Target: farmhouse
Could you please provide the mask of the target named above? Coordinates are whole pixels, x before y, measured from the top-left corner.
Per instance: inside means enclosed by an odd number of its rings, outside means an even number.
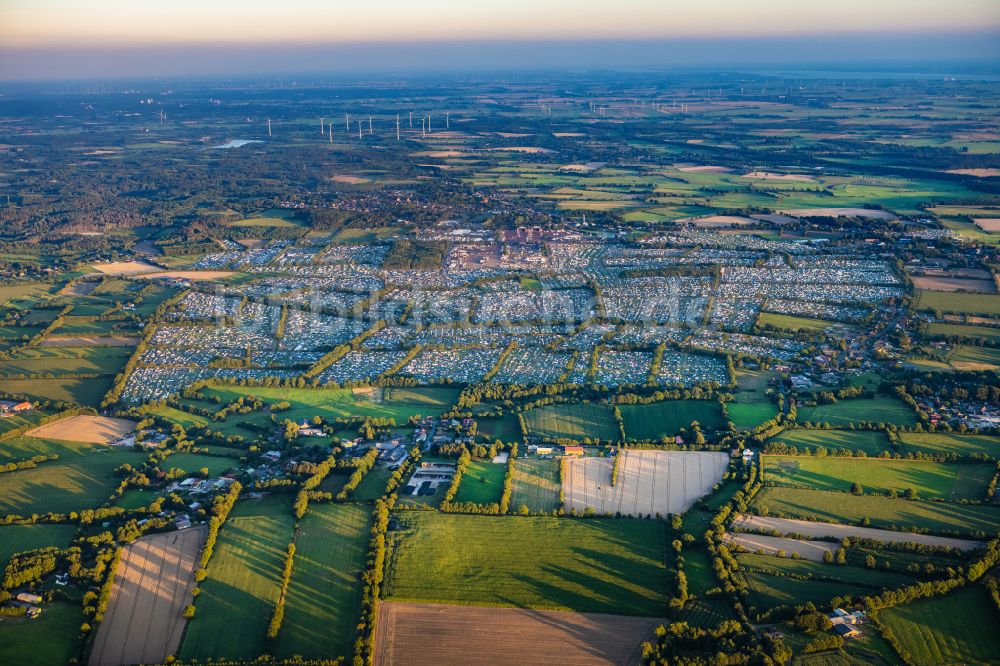
[[[851,638],[860,636],[861,632],[852,626],[845,624],[837,624],[833,626],[834,632],[838,635],[845,638]]]
[[[578,445],[568,445],[563,447],[564,455],[571,455],[582,456],[586,453],[583,447]]]

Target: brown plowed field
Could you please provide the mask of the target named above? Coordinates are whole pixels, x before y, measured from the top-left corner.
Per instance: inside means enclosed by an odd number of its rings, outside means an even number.
[[[589,614],[509,608],[470,607],[446,605],[382,602],[379,606],[375,662],[376,666],[405,666],[490,665],[588,666],[604,664],[639,664],[641,660],[640,643],[653,639],[653,629],[667,620],[599,614]]]
[[[155,535],[135,541],[124,549],[117,569],[108,607],[103,621],[98,628],[89,662],[90,666],[121,666],[126,664],[163,663],[168,655],[176,655],[185,625],[181,612],[190,601],[194,582],[193,574],[205,534],[203,527],[186,530]]]

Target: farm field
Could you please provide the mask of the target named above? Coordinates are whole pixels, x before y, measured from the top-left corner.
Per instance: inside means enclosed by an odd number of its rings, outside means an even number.
[[[644,616],[659,616],[663,611],[667,584],[664,563],[664,524],[659,521],[631,520],[586,520],[540,517],[492,517],[412,511],[397,514],[403,528],[389,533],[385,600],[531,608],[585,612],[613,612]]]
[[[50,546],[64,547],[68,546],[76,531],[76,526],[72,525],[40,524],[32,525],[11,525],[0,527],[0,566],[5,566],[13,554],[29,550]]]
[[[278,594],[286,548],[292,537],[294,521],[291,511],[291,497],[287,495],[273,495],[262,500],[248,500],[237,503],[222,528],[208,568],[208,577],[200,585],[202,592],[196,601],[196,616],[188,625],[177,656],[185,660],[225,657],[251,659],[265,652],[266,631]],[[231,622],[237,616],[241,621]]]
[[[993,459],[1000,457],[1000,444],[996,437],[985,435],[969,435],[953,433],[918,433],[904,432],[899,434],[899,440],[904,452],[939,454],[953,454],[961,456],[980,455]]]
[[[67,441],[101,444],[109,444],[132,432],[136,427],[136,422],[125,419],[87,415],[79,415],[47,423],[26,432],[26,436],[45,438]]]
[[[646,405],[619,405],[624,424],[626,437],[632,441],[656,441],[676,435],[683,429],[689,429],[692,422],[697,421],[703,430],[711,430],[722,426],[724,422],[720,405],[716,401],[679,400],[654,403]]]
[[[79,628],[84,619],[81,606],[65,601],[58,601],[46,607],[42,615],[36,619],[21,618],[4,619],[0,624],[0,663],[24,666],[49,666],[69,663],[76,655],[78,645],[77,636]]]
[[[560,473],[560,460],[553,458],[517,458],[515,462],[510,503],[511,510],[516,511],[526,505],[531,512],[556,510],[559,503]]]
[[[811,318],[766,312],[761,312],[758,318],[757,325],[764,328],[769,326],[778,329],[794,331],[821,332],[832,327],[851,330],[855,328],[851,325]]]
[[[313,503],[303,518],[296,539],[296,550],[291,583],[287,594],[284,620],[277,640],[276,653],[281,656],[302,655],[305,659],[351,656],[360,609],[362,586],[360,575],[364,569],[367,555],[370,518],[370,507],[357,504]]]
[[[902,495],[906,489],[915,489],[919,497],[955,501],[964,499],[977,500],[985,495],[986,487],[995,472],[994,465],[969,463],[942,463],[926,461],[889,460],[873,458],[816,457],[812,456],[787,457],[770,455],[762,457],[766,482],[781,485],[848,492],[854,483],[860,484],[864,492],[883,494],[893,490]]]
[[[962,550],[971,550],[981,546],[983,542],[922,534],[918,534],[821,522],[758,516],[743,516],[737,515],[730,526],[733,530],[762,531],[775,531],[786,534],[798,534],[819,538],[834,538],[839,539],[856,537],[892,543],[904,543],[909,542],[933,546],[940,546]]]
[[[863,451],[869,456],[873,457],[890,448],[890,443],[884,433],[875,431],[829,430],[815,430],[798,428],[783,431],[769,441],[795,447],[799,450],[815,450],[821,448],[832,450],[842,449],[852,451]]]
[[[435,666],[439,664],[458,663],[483,666],[495,664],[562,664],[577,666],[622,664],[633,665],[641,663],[640,643],[650,639],[660,620],[612,615],[514,609],[492,609],[445,605],[381,602],[380,607],[375,662],[376,666],[413,665]],[[498,636],[516,637],[516,640],[497,641]]]
[[[602,404],[560,404],[544,406],[524,412],[523,417],[529,435],[552,439],[566,438],[580,440],[586,439],[605,441],[617,441],[619,437],[618,428],[610,408]]]
[[[501,418],[481,418],[477,419],[477,429],[479,433],[487,437],[492,441],[498,439],[505,443],[521,442],[522,436],[518,421],[514,416],[507,415]]]
[[[737,390],[734,395],[734,400],[726,404],[729,420],[740,430],[749,430],[774,417],[777,411],[775,404],[767,397],[767,388],[772,373],[758,371],[738,370],[737,375]]]
[[[933,338],[962,338],[981,339],[992,344],[1000,344],[1000,328],[996,328],[985,326],[933,322],[927,325],[926,331],[927,335]]]
[[[181,616],[181,611],[192,600],[191,591],[195,587],[194,573],[206,532],[206,528],[194,528],[183,531],[170,532],[140,539],[123,548],[104,620],[98,628],[89,662],[90,666],[114,666],[131,663],[159,663],[177,652],[186,622]]]
[[[242,396],[254,395],[268,403],[287,401],[291,403],[290,409],[281,412],[281,417],[299,421],[318,415],[332,421],[338,417],[361,416],[392,418],[399,424],[403,424],[412,416],[436,415],[446,410],[457,397],[457,390],[445,388],[394,389],[386,392],[380,403],[367,399],[367,394],[354,392],[350,389],[311,389],[225,386],[206,388],[204,392],[209,395],[219,395],[225,403],[231,402]],[[266,418],[264,414],[252,414],[240,417],[241,420],[259,421]]]
[[[933,666],[937,664],[994,664],[1000,651],[1000,636],[995,629],[1000,623],[1000,614],[984,589],[977,585],[967,585],[941,597],[919,600],[912,603],[879,611],[877,617],[891,631],[914,664],[921,666]]]
[[[31,399],[40,401],[51,400],[73,403],[89,407],[99,407],[102,399],[111,387],[113,379],[111,375],[92,378],[66,378],[0,379],[0,392],[26,396]]]
[[[172,454],[164,461],[163,465],[168,468],[179,468],[190,474],[195,474],[204,468],[208,468],[208,477],[218,477],[224,472],[238,465],[239,461],[235,458],[205,455],[193,453],[180,452]]]
[[[457,492],[454,501],[458,503],[471,502],[479,504],[489,504],[499,502],[503,489],[503,484],[507,468],[506,464],[494,464],[489,461],[471,461],[463,475]]]
[[[872,527],[906,529],[912,527],[938,534],[962,536],[975,536],[979,533],[995,533],[1000,527],[1000,508],[992,507],[868,496],[855,496],[847,493],[791,488],[764,487],[755,497],[751,507],[758,514],[763,506],[774,516],[826,522],[859,523],[866,517],[870,519]]]
[[[728,466],[729,456],[720,452],[671,451],[651,451],[626,449],[622,451],[616,483],[612,487],[612,473],[614,458],[567,458],[563,481],[564,507],[567,511],[584,512],[589,508],[600,514],[609,513],[636,516],[676,513],[683,513],[700,497],[707,495],[722,477]]]
[[[834,554],[840,545],[831,542],[823,541],[804,540],[755,534],[739,533],[730,532],[725,535],[724,541],[750,550],[756,553],[762,553],[768,555],[776,555],[784,553],[791,557],[794,553],[806,560],[817,562],[823,562],[826,553]]]
[[[918,309],[976,315],[993,316],[1000,314],[1000,295],[990,294],[962,293],[919,290],[916,305]]]
[[[35,468],[20,470],[0,475],[0,514],[28,515],[48,512],[65,513],[86,508],[95,508],[104,502],[118,485],[119,480],[113,476],[113,471],[123,463],[139,464],[145,459],[145,454],[127,450],[100,449],[81,450],[82,455],[41,463]]]
[[[133,351],[130,347],[96,347],[92,348],[38,347],[21,351],[8,360],[0,361],[0,376],[23,375],[48,375],[57,376],[73,374],[116,374],[122,369]]]
[[[871,422],[878,423],[890,423],[907,426],[917,424],[916,416],[911,409],[897,399],[886,396],[879,396],[872,398],[864,398],[841,401],[833,404],[798,407],[797,419],[798,423],[828,423],[832,426],[844,426],[853,423]]]

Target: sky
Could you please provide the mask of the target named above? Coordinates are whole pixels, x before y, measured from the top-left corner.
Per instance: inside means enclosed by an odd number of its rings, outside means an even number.
[[[621,66],[631,60],[641,66],[774,60],[832,62],[861,57],[897,62],[915,58],[934,60],[1000,60],[1000,0],[370,0],[350,2],[318,0],[0,0],[0,80],[39,78],[125,76],[258,71],[269,64],[275,71],[320,70],[316,59],[326,52],[340,61],[323,66],[333,69],[393,66],[383,53],[395,55],[404,70],[417,59],[431,68],[448,66],[458,56],[469,67],[498,67],[510,54],[516,67],[526,66],[521,61],[562,54],[544,65]],[[605,53],[593,49],[600,44],[610,45]],[[482,58],[482,47],[492,55]]]

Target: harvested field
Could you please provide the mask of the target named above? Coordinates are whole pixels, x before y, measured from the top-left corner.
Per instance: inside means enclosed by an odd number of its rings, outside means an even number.
[[[209,280],[220,279],[232,276],[234,273],[230,271],[182,271],[165,271],[143,275],[142,278],[165,279],[204,280]]]
[[[860,527],[812,521],[756,516],[736,516],[731,526],[733,529],[759,531],[776,531],[786,534],[797,534],[816,538],[831,537],[840,539],[847,537],[871,539],[889,543],[904,543],[911,542],[917,544],[971,550],[982,546],[981,542],[969,540]]]
[[[641,660],[640,644],[652,638],[653,630],[666,620],[609,615],[519,609],[473,608],[461,606],[383,602],[379,608],[376,641],[375,662],[377,666],[407,665],[472,664],[551,665],[640,664]]]
[[[727,173],[732,171],[730,167],[711,165],[677,165],[676,167],[679,171],[687,173]]]
[[[123,336],[78,336],[55,335],[46,337],[36,346],[43,347],[125,347],[136,346],[141,339],[137,337]]]
[[[714,215],[710,216],[697,218],[687,218],[676,220],[677,223],[690,223],[700,228],[709,228],[726,227],[736,225],[742,225],[753,224],[757,222],[756,220],[742,216],[728,215]]]
[[[963,291],[985,293],[991,294],[996,292],[995,285],[992,280],[982,280],[963,278],[936,276],[912,276],[912,280],[916,288],[936,291],[949,292]]]
[[[557,152],[551,149],[539,147],[521,146],[512,147],[490,148],[491,151],[504,152],[512,152],[532,154],[552,153]]]
[[[193,575],[205,533],[203,528],[161,534],[140,539],[125,547],[117,570],[104,620],[98,628],[89,662],[90,666],[118,666],[122,664],[161,663],[177,652],[185,626],[181,611],[192,600],[191,591],[195,585]]]
[[[95,264],[91,267],[101,273],[112,275],[125,275],[130,274],[145,273],[159,270],[159,267],[145,262],[137,261],[131,261],[127,262],[117,262],[101,264]]]
[[[125,419],[85,415],[78,415],[39,426],[24,434],[30,436],[70,441],[100,444],[108,444],[130,433],[135,429],[136,423]]]
[[[582,512],[589,507],[600,513],[608,512],[634,516],[652,514],[682,513],[692,506],[697,499],[709,493],[728,467],[728,455],[718,452],[644,451],[627,450],[622,452],[616,484],[611,486],[614,458],[593,458],[567,459],[564,483],[564,509]]]
[[[86,296],[92,293],[97,287],[99,283],[95,281],[72,281],[56,293],[61,296]]]
[[[970,168],[968,169],[957,169],[947,170],[946,173],[950,173],[964,175],[969,175],[979,177],[1000,177],[1000,169],[996,168]]]
[[[821,217],[862,217],[874,219],[895,219],[896,215],[887,211],[876,209],[857,208],[845,207],[824,207],[820,208],[809,208],[781,210],[780,213],[795,217],[808,217],[812,216]]]
[[[800,182],[814,182],[814,178],[808,175],[802,174],[786,174],[763,171],[755,171],[746,174],[742,177],[755,179]]]
[[[1000,232],[1000,218],[974,218],[973,222],[984,231],[991,233]]]
[[[826,552],[833,553],[839,548],[839,544],[825,541],[808,541],[782,537],[737,533],[727,533],[723,539],[728,543],[733,543],[756,552],[761,551],[765,554],[774,555],[783,550],[790,556],[795,552],[804,559],[818,562],[822,562]]]
[[[349,184],[361,184],[370,182],[369,178],[351,175],[334,175],[330,179],[335,182]]]

